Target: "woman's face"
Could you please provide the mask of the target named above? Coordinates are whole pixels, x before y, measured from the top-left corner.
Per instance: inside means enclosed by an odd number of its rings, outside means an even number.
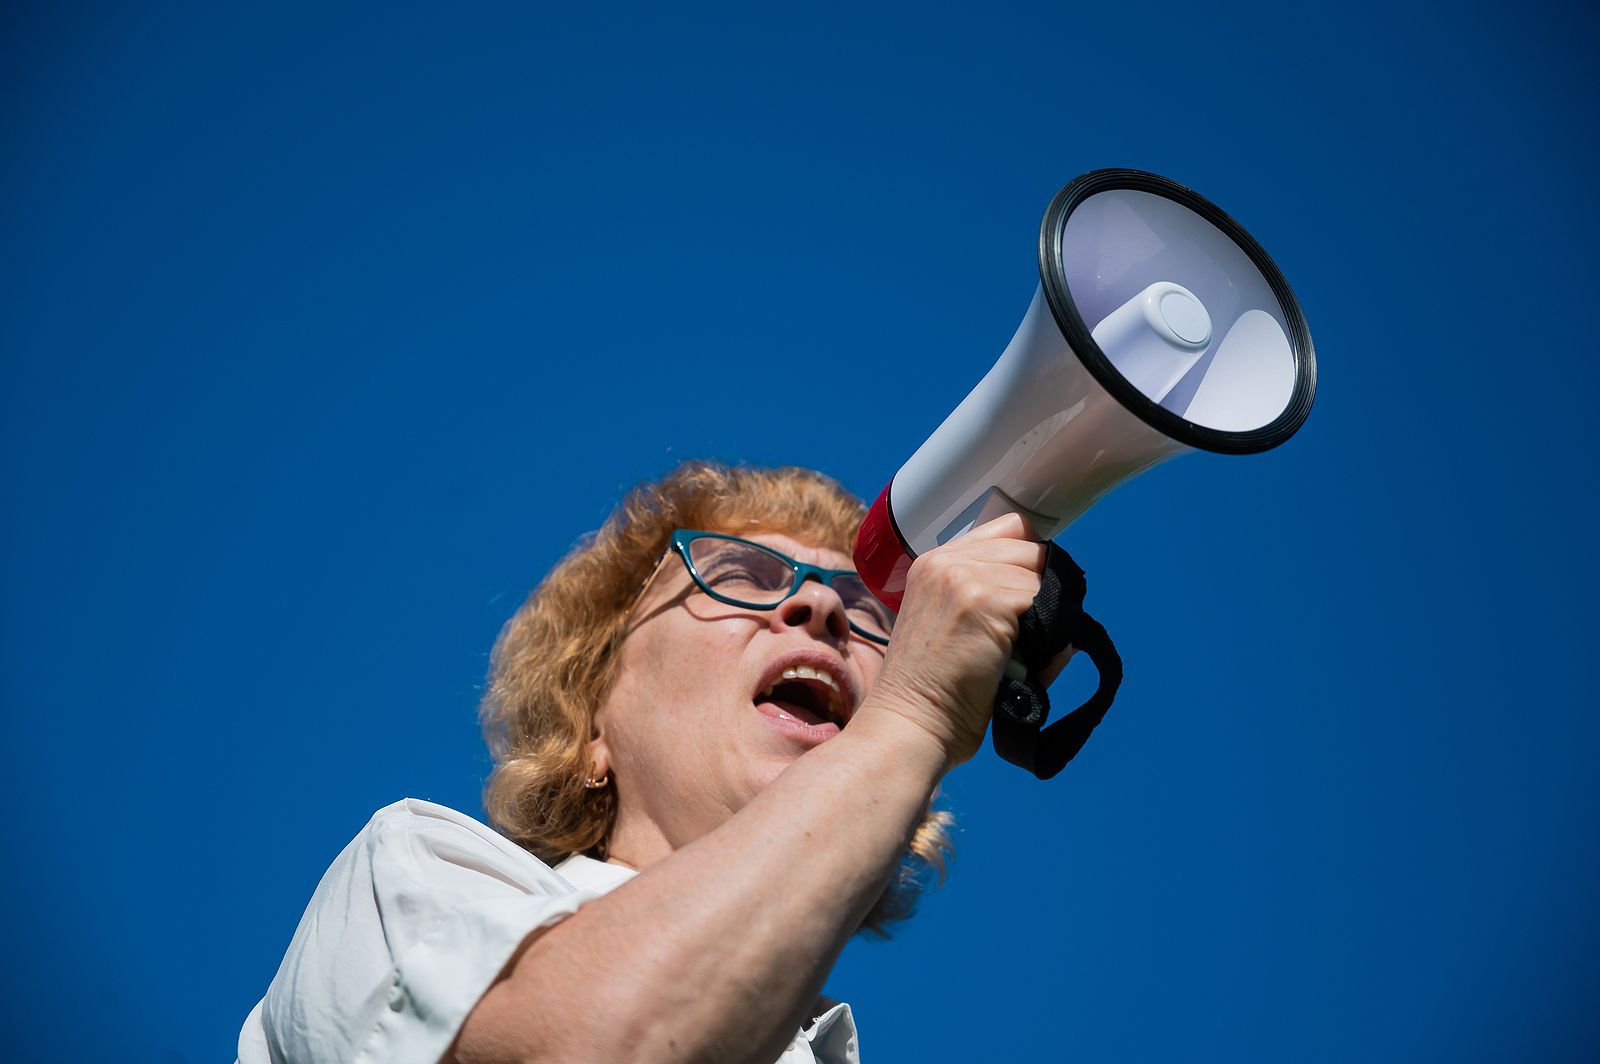
[[[630,854],[627,849],[653,848],[646,840],[658,837],[668,851],[684,846],[723,823],[804,752],[838,734],[877,677],[885,648],[850,631],[839,595],[816,580],[807,580],[797,594],[767,611],[724,605],[699,590],[676,555],[669,554],[633,611],[631,630],[622,644],[618,676],[597,716],[598,738],[592,748],[597,770],[610,773],[619,801],[612,853],[624,860],[650,860],[665,854]],[[850,557],[784,534],[759,532],[743,535],[801,561],[829,568],[850,568]]]

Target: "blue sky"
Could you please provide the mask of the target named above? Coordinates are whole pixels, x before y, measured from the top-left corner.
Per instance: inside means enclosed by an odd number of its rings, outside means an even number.
[[[6,500],[0,683],[11,737],[0,756],[14,798],[0,924],[11,947],[3,985],[19,1059],[222,1060],[272,974],[320,872],[375,808],[410,794],[483,815],[475,704],[494,633],[540,575],[634,483],[691,456],[821,468],[869,498],[999,354],[1033,293],[1037,221],[1057,187],[1098,166],[1148,168],[1196,188],[1238,218],[1274,255],[1305,307],[1321,359],[1318,405],[1295,440],[1260,458],[1183,457],[1112,494],[1063,539],[1090,573],[1090,606],[1118,637],[1129,675],[1114,714],[1064,776],[1042,785],[985,753],[949,777],[944,800],[962,824],[953,878],[891,944],[853,943],[828,985],[855,1005],[867,1060],[1583,1060],[1600,1054],[1600,848],[1594,644],[1593,284],[1596,24],[1579,6],[1147,5],[652,10],[519,7],[8,7],[1,36],[0,468]]]

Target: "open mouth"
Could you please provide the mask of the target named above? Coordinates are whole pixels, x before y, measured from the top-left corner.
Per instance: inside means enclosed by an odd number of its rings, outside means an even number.
[[[834,673],[823,667],[802,664],[783,667],[754,697],[754,703],[770,716],[796,721],[832,735],[845,727],[851,715],[850,701],[844,684]]]

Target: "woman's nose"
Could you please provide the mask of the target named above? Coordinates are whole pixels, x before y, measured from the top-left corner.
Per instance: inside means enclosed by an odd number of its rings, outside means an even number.
[[[804,628],[808,633],[819,639],[845,640],[849,634],[849,622],[842,602],[837,593],[818,580],[808,578],[797,592],[773,611],[773,627],[779,629]]]

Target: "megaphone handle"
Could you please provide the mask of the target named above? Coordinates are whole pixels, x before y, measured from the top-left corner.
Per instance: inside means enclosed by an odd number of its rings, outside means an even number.
[[[1040,595],[1023,618],[1016,649],[1021,669],[1008,669],[999,686],[992,726],[993,745],[1000,756],[1044,779],[1052,778],[1075,757],[1112,705],[1124,674],[1121,659],[1105,628],[1080,608],[1086,589],[1083,573],[1066,551],[1051,543]],[[1095,693],[1071,713],[1046,728],[1050,702],[1044,685],[1036,673],[1069,644],[1082,652],[1094,663],[1100,677]]]
[[[1042,726],[1049,713],[1049,697],[1042,682],[1032,673],[1022,680],[1007,675],[1001,683],[992,724],[992,742],[997,753],[1006,760],[1033,773],[1040,780],[1054,777],[1078,754],[1113,703],[1124,673],[1121,659],[1105,629],[1085,613],[1081,631],[1071,644],[1091,660],[1100,675],[1096,691],[1075,710],[1047,727]]]
[[[1033,771],[1038,778],[1047,779],[1055,775],[1078,754],[1113,703],[1123,678],[1123,666],[1120,656],[1104,627],[1085,613],[1082,628],[1072,644],[1087,656],[1097,669],[1100,678],[1096,691],[1082,704],[1066,716],[1045,728],[1038,735]]]

